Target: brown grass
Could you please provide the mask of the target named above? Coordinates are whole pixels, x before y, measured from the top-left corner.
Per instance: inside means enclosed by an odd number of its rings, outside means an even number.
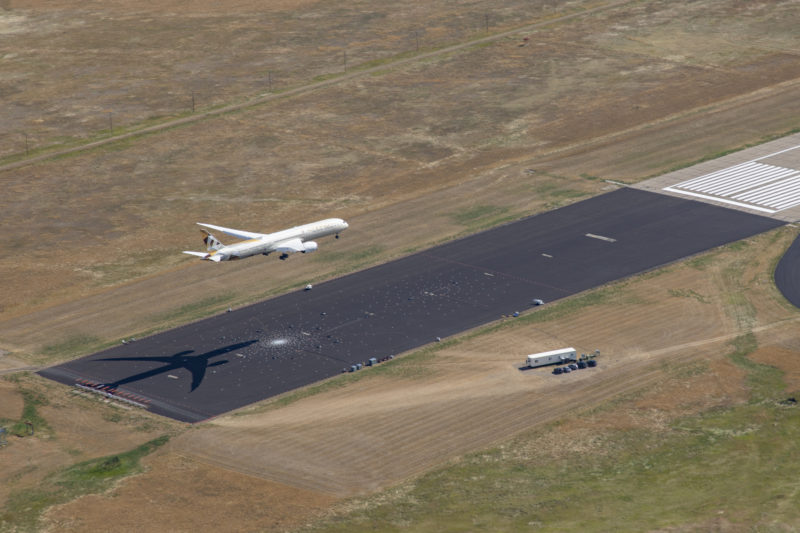
[[[754,280],[737,282],[765,306],[749,325],[742,325],[727,299],[731,291],[729,270],[739,261],[736,251],[724,252],[707,271],[684,265],[670,268],[659,275],[619,284],[599,308],[589,307],[559,320],[505,328],[441,351],[410,378],[389,378],[380,376],[274,410],[242,416],[227,416],[178,439],[175,445],[198,457],[241,471],[287,483],[341,495],[366,492],[398,482],[457,455],[495,443],[524,430],[610,398],[650,386],[647,398],[630,406],[639,413],[650,409],[688,414],[745,398],[740,372],[723,358],[727,343],[750,327],[759,326],[770,339],[796,329],[797,315],[774,299],[774,291]],[[571,344],[586,354],[601,348],[600,368],[559,378],[552,377],[548,368],[520,373],[526,354]],[[756,258],[752,249],[746,257],[753,272],[763,272],[772,258]],[[620,425],[646,423],[615,412]],[[773,236],[763,236],[755,239],[761,252]],[[795,233],[784,231],[779,242],[786,244]],[[672,392],[686,388],[678,403]],[[326,443],[324,454],[316,453],[320,443]]]
[[[611,9],[525,32],[529,42],[509,38],[394,68],[308,93],[81,154],[4,172],[6,193],[0,202],[8,252],[0,258],[3,294],[0,333],[2,346],[31,355],[77,334],[112,340],[148,330],[156,317],[210,295],[224,295],[236,304],[306,280],[334,274],[343,263],[253,261],[215,269],[178,254],[200,243],[192,223],[206,220],[256,230],[271,230],[318,217],[340,215],[354,222],[345,242],[323,243],[322,256],[329,250],[351,254],[365,247],[381,246],[376,261],[460,232],[449,214],[479,202],[507,208],[508,217],[548,209],[604,189],[595,177],[634,181],[692,159],[788,128],[797,105],[793,89],[798,67],[781,50],[784,6],[740,7],[709,0],[701,13],[666,2],[653,4],[658,15],[633,7]],[[190,23],[224,34],[253,14],[245,11],[225,20],[163,16],[174,28],[151,27],[154,6],[124,14],[111,10],[58,12],[58,22],[89,25],[84,31],[108,38],[114,17],[124,17],[131,40],[146,26],[159,38],[173,39]],[[179,74],[151,75],[139,70],[142,97],[127,99],[109,89],[110,78],[94,90],[54,83],[46,94],[74,95],[94,101],[105,98],[144,103],[151,110],[159,86],[146,80],[175,80]],[[55,23],[53,11],[12,12],[6,16],[45,20],[13,35],[20,52],[50,58],[42,43]],[[85,63],[78,54],[56,54],[64,79]],[[64,51],[87,47],[84,33],[65,33]],[[669,31],[691,19],[697,31],[668,42]],[[155,45],[137,69],[166,64]],[[352,42],[370,50],[370,39],[355,33],[361,19],[347,19],[352,25]],[[123,50],[109,48],[101,64],[125,64]],[[706,24],[717,28],[722,18],[733,28],[709,40]],[[388,226],[417,212],[426,215],[410,225]],[[223,79],[226,72],[208,58],[207,73]],[[447,8],[433,4],[434,19],[448,19]],[[306,82],[313,78],[313,53],[299,64],[308,66]],[[28,121],[36,107],[27,107],[19,120]],[[376,21],[359,31],[376,31],[384,26]],[[455,33],[465,39],[476,34],[462,27]],[[27,87],[11,62],[5,68]],[[331,38],[309,31],[307,40]],[[726,54],[712,53],[724,39]],[[57,106],[47,117],[65,117]],[[680,57],[672,53],[678,42],[685,53]],[[775,26],[764,34],[765,19]],[[185,53],[198,54],[188,43]]]
[[[438,352],[433,358],[417,359],[403,372],[404,359],[396,360],[397,372],[365,374],[360,382],[303,399],[279,409],[248,408],[185,432],[170,443],[165,456],[150,463],[160,465],[109,495],[82,499],[55,512],[53,523],[83,526],[101,521],[106,504],[137,518],[139,527],[155,528],[163,518],[160,514],[144,516],[134,512],[144,496],[176,502],[185,496],[172,496],[174,483],[198,487],[188,492],[195,498],[219,498],[218,493],[208,494],[198,480],[225,471],[222,483],[236,495],[236,504],[275,507],[260,517],[286,528],[298,521],[283,522],[289,502],[308,502],[308,513],[294,515],[308,519],[342,496],[370,493],[398,483],[465,453],[493,445],[546,423],[563,421],[516,449],[518,453],[562,453],[566,451],[602,453],[603,433],[618,429],[666,429],[671,420],[743,402],[748,398],[744,372],[727,359],[728,342],[745,331],[728,301],[731,268],[744,259],[753,276],[739,287],[761,304],[752,324],[763,346],[754,358],[772,354],[770,361],[785,370],[790,391],[796,389],[800,350],[796,337],[797,312],[785,307],[772,287],[759,282],[759,276],[797,233],[785,229],[755,238],[746,252],[732,249],[715,253],[714,261],[699,268],[690,262],[626,282],[607,292],[602,304],[579,309],[559,320],[528,323],[510,320],[501,330],[475,337]],[[519,372],[526,353],[568,343],[584,351],[600,348],[599,367],[557,378],[547,369]],[[247,491],[236,484],[252,478],[262,490]],[[181,524],[194,524],[206,514],[189,517],[179,510]],[[251,517],[245,518],[241,527],[250,528]],[[225,508],[235,503],[224,499]]]
[[[0,41],[3,45],[0,157],[19,161],[27,132],[32,155],[103,136],[111,111],[115,133],[187,114],[194,90],[199,111],[266,93],[266,72],[271,72],[276,93],[342,71],[345,50],[350,68],[414,50],[416,31],[424,50],[481,37],[489,6],[492,32],[530,24],[518,34],[375,72],[236,112],[72,155],[1,172],[0,217],[6,242],[0,255],[0,347],[14,353],[0,358],[3,369],[72,357],[82,347],[114,341],[202,315],[204,308],[164,320],[183,306],[240,304],[441,241],[497,220],[468,221],[458,215],[478,206],[508,218],[550,209],[608,189],[607,179],[635,182],[682,164],[795,128],[799,107],[793,2],[632,2],[567,20],[557,17],[603,3],[425,3],[400,11],[390,2],[328,7],[292,0],[269,4],[240,0],[211,3],[28,1],[5,0],[0,7]],[[617,396],[629,400],[559,429],[575,447],[593,446],[604,425],[656,426],[668,417],[742,400],[741,374],[722,359],[723,344],[746,329],[756,328],[762,348],[755,357],[785,369],[789,384],[797,384],[795,312],[774,292],[766,261],[795,235],[781,231],[753,240],[753,248],[737,251],[754,263],[737,266],[729,251],[704,269],[684,264],[611,290],[608,306],[580,310],[557,321],[530,324],[475,338],[442,351],[413,378],[378,376],[277,409],[221,419],[186,432],[148,462],[150,470],[104,495],[85,497],[50,513],[52,530],[76,530],[107,523],[107,509],[128,517],[119,529],[157,529],[169,520],[175,530],[237,524],[241,530],[294,527],[341,495],[367,492],[396,483],[456,456]],[[36,485],[47,473],[79,460],[130,449],[153,436],[153,426],[140,432],[108,419],[110,410],[33,379],[53,399],[45,413],[57,439],[25,439],[3,449],[5,491]],[[264,231],[327,216],[344,216],[352,225],[341,241],[324,241],[318,255],[282,263],[269,258],[226,265],[198,264],[178,252],[199,246],[195,220]],[[558,380],[543,372],[518,372],[525,353],[566,344],[603,351],[600,369]],[[15,418],[21,405],[12,385],[0,383],[0,416]]]

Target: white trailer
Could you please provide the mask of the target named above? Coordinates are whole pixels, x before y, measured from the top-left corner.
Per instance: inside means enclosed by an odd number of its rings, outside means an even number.
[[[527,363],[530,368],[534,368],[554,364],[560,364],[577,361],[577,354],[575,348],[571,347],[533,354],[527,355]]]

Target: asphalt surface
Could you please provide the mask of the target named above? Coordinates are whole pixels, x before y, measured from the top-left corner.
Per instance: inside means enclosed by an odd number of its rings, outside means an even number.
[[[531,217],[315,286],[311,291],[294,292],[41,371],[41,375],[70,385],[85,379],[90,385],[103,384],[118,394],[135,399],[155,413],[194,423],[340,373],[354,364],[407,351],[530,307],[534,297],[549,302],[780,226],[781,221],[690,200],[633,189],[622,189],[563,208]]]
[[[800,308],[800,238],[798,238],[790,246],[777,265],[774,275],[776,286],[786,299],[796,307]]]

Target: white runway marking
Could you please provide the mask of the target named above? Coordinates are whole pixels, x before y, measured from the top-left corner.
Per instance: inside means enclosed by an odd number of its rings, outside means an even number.
[[[587,237],[605,241],[608,242],[616,242],[616,239],[604,236],[592,234],[593,233],[588,233],[584,235]]]
[[[665,191],[712,200],[769,213],[773,213],[800,205],[800,170],[762,163],[759,161],[800,147],[796,146],[785,150],[688,180],[675,185],[663,188]]]

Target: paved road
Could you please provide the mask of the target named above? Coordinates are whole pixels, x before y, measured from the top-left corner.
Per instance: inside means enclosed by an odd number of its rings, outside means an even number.
[[[798,238],[792,244],[777,265],[774,275],[776,286],[786,299],[796,307],[800,308],[800,238]]]
[[[152,411],[184,421],[196,422],[340,373],[352,364],[403,352],[530,307],[532,298],[552,301],[783,225],[781,221],[690,200],[633,189],[622,189],[563,208],[531,217],[316,286],[312,291],[291,293],[41,371],[41,375],[70,385],[82,378],[140,398]]]

